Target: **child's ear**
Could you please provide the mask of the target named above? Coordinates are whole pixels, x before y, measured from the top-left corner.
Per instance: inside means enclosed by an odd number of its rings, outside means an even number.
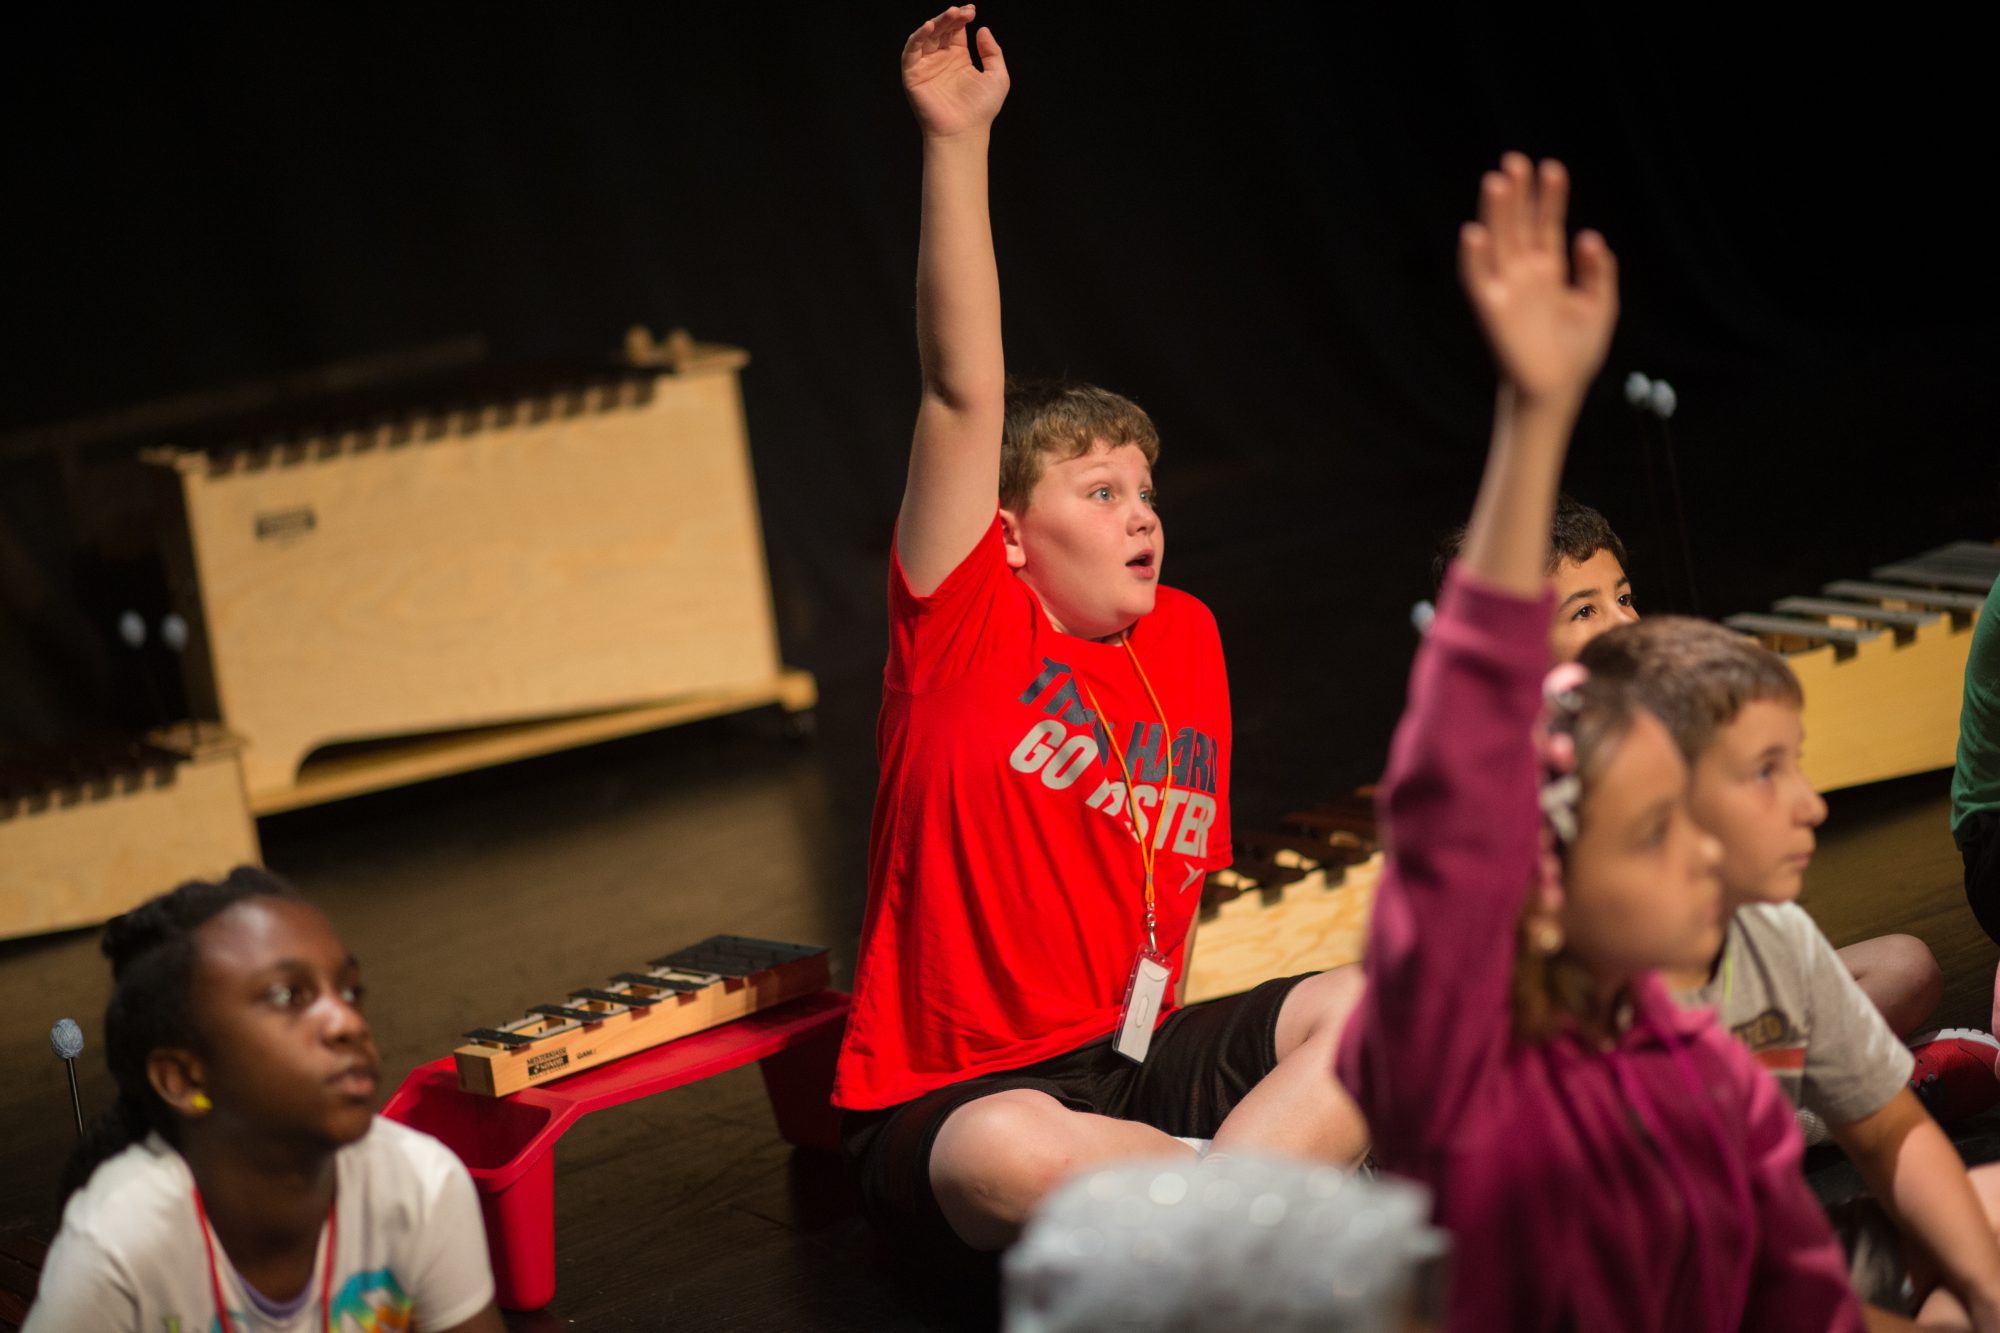
[[[1020,538],[1020,523],[1017,513],[1002,507],[999,512],[1001,522],[1003,545],[1008,566],[1015,571],[1025,567],[1026,557]]]
[[[150,1053],[147,1064],[147,1075],[152,1088],[170,1108],[184,1118],[196,1118],[207,1113],[213,1106],[205,1091],[206,1073],[202,1061],[189,1051],[172,1048],[163,1048]]]

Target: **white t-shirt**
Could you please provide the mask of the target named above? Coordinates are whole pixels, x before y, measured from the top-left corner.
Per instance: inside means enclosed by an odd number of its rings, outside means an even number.
[[[417,1325],[427,1330],[450,1329],[484,1309],[495,1293],[480,1210],[471,1180],[457,1158],[434,1138],[378,1116],[364,1138],[337,1151],[336,1238],[330,1311],[334,1329],[360,1333]],[[182,1156],[156,1135],[102,1163],[68,1203],[22,1333],[218,1333],[204,1237],[194,1210],[192,1174]],[[214,1251],[231,1333],[320,1333],[324,1229],[307,1293],[290,1317],[275,1320],[261,1312],[218,1244]]]

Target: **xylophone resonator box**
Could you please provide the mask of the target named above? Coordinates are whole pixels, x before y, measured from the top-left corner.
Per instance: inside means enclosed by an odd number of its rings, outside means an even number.
[[[745,352],[689,342],[683,336],[671,364],[642,365],[506,395],[497,391],[381,414],[365,424],[266,436],[246,447],[148,450],[166,492],[166,560],[177,604],[194,630],[186,655],[191,703],[245,739],[244,771],[254,809],[280,808],[308,753],[327,745],[560,717],[769,685],[782,679],[738,379]]]

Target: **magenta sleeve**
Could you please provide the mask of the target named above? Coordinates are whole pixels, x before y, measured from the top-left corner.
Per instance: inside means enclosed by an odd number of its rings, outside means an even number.
[[[1525,599],[1490,588],[1454,568],[1446,580],[1438,611],[1413,665],[1407,702],[1378,794],[1387,864],[1377,890],[1366,953],[1367,992],[1343,1039],[1336,1066],[1391,1161],[1436,1144],[1465,1111],[1466,1098],[1504,1052],[1511,1033],[1511,983],[1517,918],[1536,865],[1539,835],[1532,731],[1548,661],[1549,597]]]
[[[1747,1125],[1746,1148],[1758,1240],[1741,1327],[1748,1329],[1796,1327],[1858,1333],[1865,1325],[1852,1289],[1842,1250],[1799,1168],[1803,1147],[1792,1108],[1774,1080],[1757,1067],[1745,1049],[1732,1048],[1732,1072],[1741,1086]]]

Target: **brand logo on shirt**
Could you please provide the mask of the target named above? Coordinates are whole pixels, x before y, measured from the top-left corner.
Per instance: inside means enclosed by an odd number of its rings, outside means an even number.
[[[1151,834],[1154,847],[1199,860],[1208,856],[1208,832],[1215,818],[1218,747],[1214,737],[1193,727],[1181,728],[1169,739],[1160,723],[1134,720],[1121,741],[1132,781],[1131,800],[1137,804],[1141,827],[1133,835]],[[1094,782],[1084,804],[1131,829],[1126,784],[1116,776],[1118,761],[1103,722],[1088,705],[1069,666],[1044,657],[1042,670],[1019,696],[1019,703],[1038,707],[1045,716],[1032,725],[1009,754],[1009,764],[1016,772],[1035,777],[1052,790],[1066,790],[1091,774]]]
[[[1803,1070],[1806,1048],[1804,1036],[1780,1009],[1770,1008],[1750,1019],[1733,1027],[1732,1033],[1751,1050],[1760,1065],[1774,1073],[1797,1072]]]

